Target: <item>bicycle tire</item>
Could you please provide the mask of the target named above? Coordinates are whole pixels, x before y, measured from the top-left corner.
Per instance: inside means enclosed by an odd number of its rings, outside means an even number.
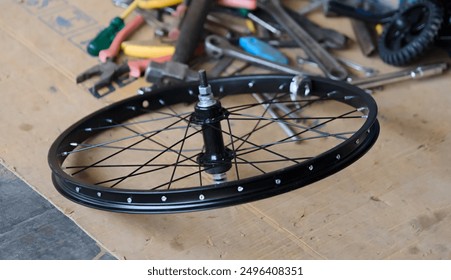
[[[404,66],[413,62],[423,55],[432,48],[436,41],[442,26],[444,19],[444,13],[442,7],[433,1],[420,0],[402,9],[389,23],[384,26],[384,30],[378,42],[379,54],[380,58],[388,64],[396,66]]]
[[[193,106],[198,100],[198,83],[192,83],[155,90],[145,94],[131,97],[115,103],[89,115],[72,125],[57,138],[49,149],[48,162],[52,172],[52,182],[60,193],[76,203],[102,210],[131,213],[171,213],[203,210],[240,204],[274,196],[308,185],[341,170],[365,154],[375,142],[379,133],[376,102],[366,92],[352,85],[319,77],[305,77],[303,82],[308,84],[308,91],[297,96],[298,100],[292,101],[289,88],[292,83],[293,75],[252,75],[216,79],[209,82],[213,92],[223,102],[229,100],[233,106],[225,107],[231,113],[223,122],[230,125],[222,131],[227,146],[234,152],[230,180],[219,183],[203,183],[206,170],[195,164],[203,147],[199,140],[199,126],[188,123]],[[295,109],[293,113],[304,114],[297,119],[286,113],[279,119],[267,116],[268,106],[276,106],[275,100]],[[251,98],[251,93],[269,93],[279,99],[267,99],[262,103],[254,101],[247,104],[240,104],[243,100]],[[282,122],[296,130],[302,141],[294,141],[278,129]],[[138,158],[157,158],[163,162],[177,159],[176,163],[150,163],[130,164],[128,160]],[[123,173],[132,174],[128,177],[119,174],[118,168],[128,169]],[[121,141],[132,141],[130,145],[114,146]],[[250,122],[254,127],[248,132],[248,125],[242,122]],[[182,174],[192,171],[193,179]],[[189,145],[199,145],[198,149],[188,149]],[[118,160],[117,164],[105,164],[111,160]],[[317,108],[320,116],[311,116]],[[130,133],[132,140],[121,135]],[[305,156],[304,151],[318,154]],[[142,128],[148,121],[151,128]],[[155,182],[162,177],[166,183]],[[330,112],[336,113],[331,117],[325,114]],[[107,141],[110,136],[119,137]],[[104,179],[114,175],[113,180]],[[186,138],[177,138],[177,133]],[[179,113],[179,107],[186,111]],[[155,129],[156,123],[162,127]],[[174,175],[181,170],[182,175]],[[152,146],[143,148],[138,145]],[[255,110],[259,114],[250,114]],[[164,143],[158,143],[160,137]]]

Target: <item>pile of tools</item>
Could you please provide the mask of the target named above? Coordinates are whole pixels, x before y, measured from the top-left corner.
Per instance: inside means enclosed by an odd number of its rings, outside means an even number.
[[[316,7],[323,7],[326,13],[351,17],[358,42],[364,55],[370,55],[375,50],[367,47],[370,37],[364,40],[365,30],[368,22],[384,26],[379,41],[379,48],[382,60],[396,66],[405,66],[417,60],[428,49],[438,41],[448,14],[446,7],[439,5],[430,7],[429,1],[416,1],[408,6],[379,15],[372,15],[367,12],[362,14],[362,9],[344,4],[337,1],[314,1],[300,10],[291,9],[278,0],[192,0],[188,1],[176,0],[145,0],[125,1],[115,0],[116,4],[124,6],[125,10],[121,15],[111,20],[110,25],[99,33],[88,45],[87,52],[98,57],[101,63],[88,69],[77,77],[77,83],[81,83],[94,76],[101,76],[89,90],[97,99],[103,96],[100,91],[115,81],[124,77],[135,79],[143,76],[152,86],[140,92],[154,88],[198,79],[197,69],[206,69],[209,77],[229,76],[239,74],[245,67],[254,66],[272,71],[300,75],[322,75],[335,80],[345,81],[366,89],[375,88],[396,81],[419,78],[442,73],[448,68],[446,63],[422,65],[387,74],[379,74],[377,70],[331,54],[330,50],[338,50],[348,47],[350,39],[335,29],[324,28],[309,20],[306,14]],[[126,41],[138,28],[146,23],[152,26],[155,37],[160,39],[160,43],[153,45],[136,45]],[[282,51],[286,48],[300,48],[305,55],[297,57],[296,64]],[[226,71],[234,61],[240,61],[242,66],[230,71]],[[119,62],[124,55],[136,59]],[[427,46],[418,47],[418,42],[423,42],[428,38]],[[437,23],[438,12],[444,18]],[[403,40],[399,39],[400,35],[409,33]],[[387,39],[390,36],[396,44]],[[306,64],[314,67],[307,68]],[[425,10],[430,17],[426,17]],[[356,71],[361,75],[354,75]],[[431,35],[432,30],[437,32]]]

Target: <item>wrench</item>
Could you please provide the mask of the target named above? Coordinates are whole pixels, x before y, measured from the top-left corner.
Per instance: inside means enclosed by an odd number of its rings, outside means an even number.
[[[335,80],[345,80],[348,76],[347,72],[333,56],[329,53],[318,43],[301,27],[294,21],[284,9],[279,0],[257,0],[257,6],[268,13],[279,23],[292,38],[306,53],[311,59],[318,63],[319,67],[325,74],[328,77]]]
[[[436,63],[434,64],[421,65],[416,67],[394,72],[383,74],[365,78],[349,81],[349,83],[365,89],[378,87],[381,86],[397,82],[414,79],[419,79],[439,75],[445,72],[448,68],[448,63]]]
[[[206,52],[211,56],[216,58],[229,57],[242,60],[258,66],[262,66],[273,70],[290,74],[301,75],[306,75],[306,73],[297,68],[293,67],[283,64],[278,63],[249,54],[236,47],[231,44],[225,39],[219,36],[215,35],[209,35],[205,40],[205,44]]]

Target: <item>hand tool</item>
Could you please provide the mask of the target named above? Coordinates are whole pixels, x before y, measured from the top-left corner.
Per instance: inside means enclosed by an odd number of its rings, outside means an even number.
[[[352,60],[340,57],[336,57],[337,60],[341,63],[347,67],[355,70],[362,73],[367,77],[375,76],[379,72],[377,69],[370,67],[364,66],[353,61]]]
[[[241,8],[251,10],[255,10],[257,7],[256,0],[217,0],[217,4],[224,6],[236,8]]]
[[[436,63],[434,64],[422,65],[416,67],[394,72],[379,75],[365,78],[348,81],[350,83],[357,86],[365,89],[379,87],[384,85],[407,80],[424,78],[441,74],[448,69],[448,63]]]
[[[187,64],[192,57],[198,45],[202,30],[212,1],[206,0],[192,0],[181,22],[180,34],[176,44],[175,51],[171,61],[169,61],[163,64],[159,63],[151,62],[147,68],[145,74],[146,80],[154,84],[154,86],[159,86],[176,81],[197,80],[198,76],[197,72],[190,70]]]
[[[172,57],[172,55],[165,55],[167,56],[155,57],[154,57],[150,59],[145,59],[131,60],[124,63],[125,64],[126,64],[129,69],[129,75],[130,77],[139,78],[145,71],[145,70],[150,62],[153,61],[160,63],[163,63],[169,61]]]
[[[159,63],[163,63],[171,59],[171,56],[164,56],[157,58],[142,60],[135,60],[129,61],[119,65],[113,62],[111,58],[107,59],[105,62],[94,66],[88,69],[76,77],[76,82],[79,83],[83,82],[95,76],[100,76],[93,86],[89,88],[90,93],[94,95],[97,99],[103,96],[98,92],[103,88],[108,87],[112,82],[125,75],[125,74],[129,74],[129,77],[136,78],[140,77],[143,71],[152,60]]]
[[[239,45],[242,49],[251,54],[282,64],[289,64],[288,58],[281,52],[277,49],[262,41],[254,37],[239,37]]]
[[[138,58],[153,58],[171,55],[175,52],[175,47],[170,45],[144,45],[128,42],[122,42],[121,46],[122,52],[127,56]]]
[[[112,1],[114,5],[122,8],[126,8],[134,1],[132,0],[114,0]]]
[[[219,36],[224,37],[228,39],[233,39],[238,37],[238,35],[233,31],[232,31],[225,27],[211,22],[206,22],[203,27],[209,34],[214,34]]]
[[[368,56],[372,55],[376,50],[377,49],[375,41],[373,34],[375,31],[372,32],[367,23],[360,20],[354,19],[350,19],[352,28],[357,42],[361,51],[363,55]]]
[[[218,77],[233,63],[234,59],[230,57],[222,57],[224,58],[220,58],[216,64],[208,71],[209,77]]]
[[[101,31],[88,43],[87,48],[88,53],[93,56],[97,56],[101,50],[108,48],[114,39],[117,33],[125,27],[124,19],[130,15],[133,10],[137,7],[139,0],[133,1],[121,15],[112,19],[108,27],[107,27]]]
[[[345,80],[348,75],[347,71],[318,43],[301,27],[288,15],[278,0],[258,0],[257,3],[258,7],[264,10],[272,16],[285,30],[292,38],[306,53],[310,58],[319,64],[320,68],[325,74],[328,77],[335,80]]]
[[[247,17],[275,35],[275,36],[279,37],[282,33],[281,30],[278,29],[269,23],[265,21],[256,15],[250,12],[248,14],[247,12]]]
[[[108,49],[100,51],[99,55],[99,59],[102,63],[94,66],[88,69],[76,77],[76,82],[80,83],[94,76],[100,76],[99,80],[88,90],[99,99],[100,97],[99,90],[110,85],[114,81],[120,77],[128,73],[130,77],[140,77],[143,62],[149,64],[150,60],[140,61],[135,61],[127,62],[121,65],[117,65],[113,60],[119,53],[122,41],[135,31],[140,26],[144,23],[144,18],[138,14],[134,19],[127,23],[127,25],[120,31],[118,33]],[[153,59],[161,63],[170,59],[172,56],[164,56],[155,58]]]
[[[283,7],[287,14],[316,41],[325,48],[332,49],[342,49],[346,47],[349,40],[347,36],[333,29],[327,28],[322,27],[310,20],[306,17],[302,15],[287,7]]]
[[[120,31],[117,34],[110,46],[106,49],[99,52],[99,58],[101,62],[105,62],[109,59],[117,56],[121,48],[121,43],[130,35],[140,26],[144,23],[144,19],[141,15],[137,15],[134,19],[127,23],[127,25]]]
[[[101,97],[98,90],[109,86],[112,82],[130,71],[130,67],[126,64],[122,65],[117,65],[112,58],[116,57],[120,50],[120,46],[123,40],[137,29],[144,21],[143,16],[137,15],[134,19],[127,23],[127,24],[123,29],[119,31],[108,49],[102,50],[99,53],[100,64],[94,66],[88,69],[76,77],[76,82],[80,83],[94,76],[100,76],[99,80],[88,90],[97,98]]]
[[[297,12],[302,15],[305,15],[318,9],[322,7],[322,6],[325,1],[326,0],[312,0],[314,1],[310,1],[310,2],[308,5],[304,6],[298,11]]]
[[[216,58],[220,58],[225,56],[234,58],[242,60],[250,63],[251,64],[271,69],[277,71],[298,75],[301,74],[305,74],[299,69],[295,68],[288,65],[278,63],[247,53],[231,44],[225,39],[216,35],[209,35],[205,40],[205,44],[206,52],[211,56]]]
[[[142,9],[157,9],[166,7],[170,6],[174,6],[179,4],[183,2],[183,0],[139,0],[137,4],[138,7]]]
[[[76,77],[76,83],[80,83],[85,81],[95,76],[100,76],[96,83],[88,90],[97,98],[103,97],[97,92],[102,88],[107,87],[115,80],[128,72],[130,70],[124,65],[118,65],[109,58],[106,62],[96,65],[88,69],[80,74]]]
[[[251,94],[256,100],[258,102],[261,104],[273,119],[282,120],[283,118],[272,109],[271,105],[271,101],[266,99],[263,95],[255,93]],[[294,141],[301,141],[302,139],[298,136],[296,134],[290,127],[286,122],[281,121],[277,121],[277,123],[290,139]]]
[[[347,36],[333,29],[322,27],[310,20],[306,17],[299,14],[295,11],[287,7],[283,6],[283,8],[288,15],[316,41],[324,48],[337,49],[342,49],[346,47],[349,39]],[[260,9],[254,12],[244,11],[243,13],[239,13],[240,16],[244,16],[256,22],[257,26],[261,26],[279,38],[283,37],[283,26],[279,23],[274,21],[274,17]],[[285,42],[281,45],[289,47],[299,47],[299,44],[293,41],[290,45],[285,39]],[[278,44],[272,44],[275,46]]]
[[[339,57],[335,57],[338,61],[344,65],[344,66],[357,71],[363,74],[367,77],[375,76],[379,72],[377,69],[370,67],[364,66],[353,61],[349,59]],[[308,65],[316,67],[319,67],[318,64],[310,60],[300,57],[302,56],[297,56],[296,59],[297,63],[303,65]]]
[[[222,13],[221,13],[212,12],[207,15],[207,21],[224,27],[238,34],[245,35],[249,35],[252,33],[246,25],[241,25],[236,23],[236,17],[233,15]]]

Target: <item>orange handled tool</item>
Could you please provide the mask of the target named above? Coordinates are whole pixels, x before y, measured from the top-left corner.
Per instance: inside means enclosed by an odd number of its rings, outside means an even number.
[[[117,56],[117,55],[121,49],[121,43],[129,36],[139,27],[145,22],[143,16],[139,15],[137,15],[134,19],[127,23],[124,28],[120,31],[119,31],[108,49],[100,51],[99,54],[99,58],[101,62],[105,62],[110,58]]]

